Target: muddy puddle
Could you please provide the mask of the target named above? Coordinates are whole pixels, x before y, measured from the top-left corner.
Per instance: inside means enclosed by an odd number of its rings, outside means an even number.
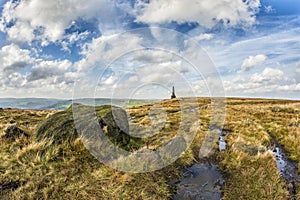
[[[225,137],[227,134],[231,134],[233,132],[230,130],[221,129],[215,126],[213,126],[209,128],[214,131],[216,131],[219,135],[219,151],[221,151],[226,150],[227,144],[226,139],[225,141]]]
[[[222,196],[222,187],[225,182],[223,178],[216,165],[211,165],[207,164],[197,163],[190,167],[182,170],[183,176],[180,182],[177,186],[177,191],[173,198],[175,200],[205,200],[209,199],[214,200],[220,200]]]
[[[291,199],[297,199],[295,198],[296,190],[296,185],[299,180],[298,170],[297,166],[297,162],[291,161],[293,160],[288,159],[283,149],[273,137],[272,142],[272,153],[275,158],[278,170],[279,171],[282,178],[287,182],[290,195],[291,195]]]
[[[218,169],[216,164],[212,164],[209,162],[201,162],[195,164],[188,168],[182,170],[183,177],[178,182],[177,186],[177,190],[173,198],[175,200],[206,200],[208,199],[213,200],[220,200],[223,194],[222,189],[224,185],[225,181],[222,176],[222,175]],[[225,138],[226,134],[231,134],[232,131],[218,128],[218,127],[213,126],[209,129],[219,134],[219,141],[218,139],[219,147],[219,151],[227,150],[226,149],[227,144]]]
[[[225,136],[222,136],[222,134],[219,138],[219,151],[221,151],[226,150],[227,142],[226,144]]]

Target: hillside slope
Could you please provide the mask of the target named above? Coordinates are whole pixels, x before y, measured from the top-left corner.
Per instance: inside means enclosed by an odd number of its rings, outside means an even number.
[[[218,147],[220,140],[213,144],[214,148],[209,157],[199,159],[199,152],[207,135],[213,135],[211,128],[211,118],[213,106],[208,98],[193,99],[198,102],[199,114],[199,121],[195,136],[192,143],[181,157],[173,163],[157,171],[144,173],[130,173],[120,172],[104,165],[87,151],[81,135],[75,132],[71,109],[64,111],[44,111],[9,109],[0,109],[0,199],[171,199],[176,190],[176,186],[182,175],[180,170],[197,162],[212,161],[216,162],[225,180],[223,199],[285,199],[300,198],[299,180],[294,179],[294,185],[288,184],[278,171],[275,158],[272,152],[272,141],[276,140],[283,148],[288,158],[299,165],[300,159],[300,130],[299,125],[300,101],[253,99],[227,99],[225,125],[219,128],[231,134],[225,134],[226,148],[220,151]],[[113,124],[103,130],[114,144],[131,152],[140,151],[149,151],[154,152],[175,138],[181,126],[182,117],[180,100],[174,99],[141,106],[136,106],[127,110],[128,119],[138,125],[132,127],[138,130],[138,127],[160,126],[157,134],[139,139],[135,136],[129,138],[121,133],[119,129]],[[6,128],[12,123],[27,134],[16,137],[6,137]],[[154,125],[152,116],[156,114],[153,105],[165,111],[164,123],[158,120]],[[99,119],[104,119],[106,115],[103,108],[99,107],[96,112]],[[136,131],[140,137],[150,133],[146,131]]]

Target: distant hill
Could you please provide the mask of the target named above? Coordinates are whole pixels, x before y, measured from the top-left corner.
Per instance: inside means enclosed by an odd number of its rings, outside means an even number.
[[[88,98],[72,100],[57,99],[37,98],[0,98],[0,108],[16,108],[20,109],[41,110],[64,110],[68,108],[72,103],[73,101],[87,105],[95,105],[99,106],[109,104],[117,105],[122,107],[127,106],[132,106],[145,104],[153,102],[158,100],[147,100],[129,99],[116,99],[100,98],[92,99]]]

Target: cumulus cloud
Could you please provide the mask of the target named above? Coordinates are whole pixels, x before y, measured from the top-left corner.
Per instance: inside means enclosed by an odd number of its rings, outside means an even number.
[[[32,59],[30,55],[30,51],[25,49],[21,49],[16,45],[13,44],[2,47],[0,51],[0,75],[2,74],[6,76],[15,72],[18,72],[24,69],[29,66],[33,63],[34,59]]]
[[[279,86],[278,89],[282,91],[286,91],[289,92],[293,91],[296,92],[300,91],[300,83],[296,84],[284,85]]]
[[[3,79],[3,82],[6,87],[11,87],[16,88],[23,87],[27,82],[27,81],[25,76],[20,74],[20,73],[15,72],[10,74],[6,77],[8,78]]]
[[[184,0],[186,1],[178,0],[153,0],[148,3],[139,0],[139,5],[137,6],[140,10],[137,11],[137,21],[152,24],[158,23],[158,24],[174,22],[181,23],[191,22],[195,22],[205,27],[210,28],[221,22],[226,26],[230,26],[243,25],[247,26],[252,25],[255,21],[255,15],[258,11],[260,6],[260,0],[246,0],[248,1],[236,0],[227,1],[221,0],[217,0],[213,1],[209,0]]]
[[[275,82],[283,79],[284,75],[283,71],[279,70],[280,69],[269,68],[265,68],[263,72],[260,74],[256,73],[251,76],[250,81],[256,83],[267,83],[265,82],[272,83],[277,83]]]
[[[3,32],[7,32],[10,39],[15,42],[30,42],[34,39],[40,39],[47,41],[54,42],[61,39],[65,33],[65,31],[73,22],[79,18],[86,19],[97,17],[100,19],[109,17],[114,11],[113,5],[106,1],[100,0],[88,0],[84,1],[78,0],[66,0],[62,1],[58,0],[44,1],[37,0],[17,1],[10,0],[5,4],[2,12],[1,25],[0,27]],[[43,43],[47,45],[47,42]]]
[[[137,76],[140,77],[142,83],[158,83],[165,84],[171,82],[171,83],[181,78],[182,74],[189,72],[189,69],[183,65],[181,61],[176,61],[178,62],[166,62],[162,63],[152,66],[148,66],[144,68],[140,69],[137,70]]]
[[[242,66],[242,70],[247,71],[257,66],[258,65],[262,64],[267,58],[265,55],[260,54],[255,56],[250,56],[246,59],[243,62]]]
[[[238,75],[236,78],[232,78],[224,81],[224,87],[228,96],[250,96],[271,97],[282,97],[286,98],[287,92],[290,94],[300,92],[300,84],[294,80],[289,77],[289,74],[285,74],[282,70],[273,68],[266,68],[260,73],[255,73],[251,75],[247,76],[243,76]]]
[[[224,87],[228,96],[250,96],[271,97],[275,97],[288,98],[287,93],[291,94],[295,93],[296,95],[300,90],[300,84],[290,83],[281,83],[279,82],[271,84],[254,83],[250,82],[241,82],[237,83],[230,81],[224,81]]]
[[[80,33],[76,32],[68,35],[63,38],[66,40],[61,42],[62,50],[66,51],[67,52],[71,53],[71,51],[70,47],[75,44],[78,46],[82,46],[82,44],[78,42],[81,41],[85,41],[83,40],[87,39],[87,38],[90,33],[91,32],[87,31]]]
[[[64,76],[65,73],[71,68],[72,64],[70,61],[66,60],[62,61],[42,61],[34,66],[33,65],[32,69],[28,75],[27,79],[29,80],[27,81],[34,81],[42,79],[46,79],[50,77],[57,76]]]
[[[26,92],[27,97],[29,94],[28,90],[33,91],[39,91],[41,95],[45,90],[50,92],[48,94],[52,93],[55,97],[55,89],[57,92],[63,88],[68,88],[70,94],[72,90],[70,89],[76,77],[76,73],[71,62],[67,60],[50,60],[48,61],[36,58],[32,56],[30,50],[20,48],[16,45],[12,44],[2,47],[0,50],[0,79],[1,95],[5,95],[3,93],[7,95],[20,95],[19,97],[23,97]],[[11,94],[10,91],[14,91],[16,94]]]
[[[115,34],[107,36],[103,36],[96,38],[90,43],[85,45],[81,54],[85,57],[83,59],[76,63],[77,68],[82,71],[83,70],[90,69],[94,67],[99,61],[103,62],[107,64],[120,57],[127,53],[129,53],[135,49],[140,48],[140,43],[142,40],[142,38],[136,35],[128,33],[120,34]]]

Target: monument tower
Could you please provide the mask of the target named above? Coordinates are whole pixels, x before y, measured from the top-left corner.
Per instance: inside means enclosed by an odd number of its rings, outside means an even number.
[[[172,99],[176,98],[174,86],[173,86],[171,98]]]

